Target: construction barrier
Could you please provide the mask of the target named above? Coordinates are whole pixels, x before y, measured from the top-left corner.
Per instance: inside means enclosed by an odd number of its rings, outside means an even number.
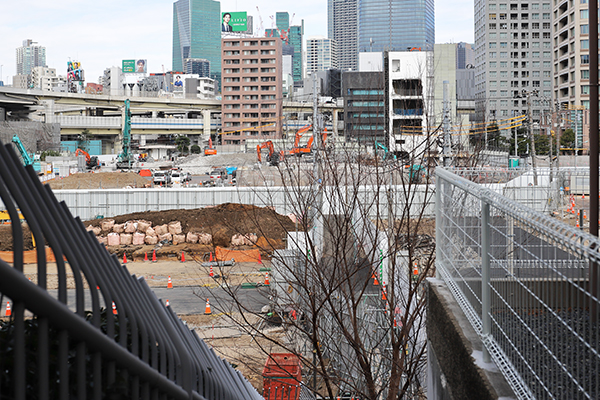
[[[233,259],[237,262],[259,262],[260,258],[260,253],[258,249],[238,250],[231,250],[219,247],[216,247],[215,256],[217,261],[228,261]]]
[[[37,250],[23,251],[23,264],[37,264]],[[0,259],[7,263],[14,263],[14,256],[13,251],[0,251]],[[46,262],[56,262],[56,260],[53,251],[48,247],[46,247]]]

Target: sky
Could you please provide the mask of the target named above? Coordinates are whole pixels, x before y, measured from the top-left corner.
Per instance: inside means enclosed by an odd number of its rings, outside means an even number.
[[[17,7],[3,7],[0,19],[0,78],[7,84],[12,84],[12,76],[16,74],[16,50],[26,38],[46,47],[46,59],[48,67],[56,68],[58,75],[66,75],[66,65],[68,61],[79,61],[85,72],[86,82],[96,82],[105,69],[112,66],[120,66],[123,59],[147,59],[149,72],[171,71],[172,55],[172,34],[173,0],[106,0],[102,1],[30,0],[20,0]],[[327,0],[304,0],[299,3],[289,0],[274,1],[270,0],[222,0],[221,11],[245,11],[254,16],[254,26],[259,26],[259,12],[265,28],[271,28],[276,11],[288,11],[293,25],[299,24],[303,18],[305,27],[305,37],[318,35],[327,36]],[[436,17],[436,43],[465,42],[473,43],[473,0],[438,0],[435,5]]]

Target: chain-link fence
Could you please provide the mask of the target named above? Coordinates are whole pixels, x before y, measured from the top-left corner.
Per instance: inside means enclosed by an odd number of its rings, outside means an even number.
[[[548,175],[538,174],[536,184],[531,170],[517,177],[510,171],[456,171],[457,175],[438,167],[436,174],[436,272],[447,284],[485,345],[484,358],[494,360],[520,398],[594,399],[600,397],[600,339],[598,326],[600,306],[598,298],[598,269],[600,241],[595,237],[542,213],[552,196],[552,185]],[[555,176],[578,177],[576,170],[566,170]],[[544,201],[533,210],[525,200]],[[563,192],[567,190],[563,182]]]

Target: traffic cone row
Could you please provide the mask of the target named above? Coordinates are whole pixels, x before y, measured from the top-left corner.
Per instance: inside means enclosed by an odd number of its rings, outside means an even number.
[[[214,277],[213,267],[211,264],[209,274],[210,277]]]
[[[152,258],[152,262],[156,262],[157,261],[156,256],[156,251],[154,248]]]
[[[264,286],[265,285],[270,285],[269,279],[269,275],[267,271],[265,274]]]
[[[145,252],[145,256],[144,260],[145,262],[149,261],[148,258],[147,252]]]
[[[211,308],[210,303],[208,297],[207,299],[205,309],[205,313],[203,314],[208,315],[212,314],[211,313]]]
[[[209,261],[210,262],[212,262],[213,261],[213,257],[212,252],[210,252]]]
[[[123,264],[127,264],[127,261],[126,254],[124,251],[123,258]]]
[[[173,288],[172,281],[170,276],[168,276],[168,279],[167,288]]]

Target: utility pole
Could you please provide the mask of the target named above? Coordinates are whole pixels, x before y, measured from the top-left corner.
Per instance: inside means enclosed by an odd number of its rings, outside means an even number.
[[[443,130],[444,134],[443,153],[443,163],[444,167],[448,167],[452,164],[451,149],[450,119],[450,108],[448,96],[449,81],[445,80],[447,81],[443,81]]]
[[[537,186],[538,184],[536,158],[535,139],[533,134],[532,125],[531,97],[533,95],[537,97],[538,95],[538,90],[530,91],[523,90],[522,93],[523,96],[526,96],[527,100],[527,111],[528,123],[529,137],[531,144],[531,149],[532,165],[533,171],[534,185]]]

